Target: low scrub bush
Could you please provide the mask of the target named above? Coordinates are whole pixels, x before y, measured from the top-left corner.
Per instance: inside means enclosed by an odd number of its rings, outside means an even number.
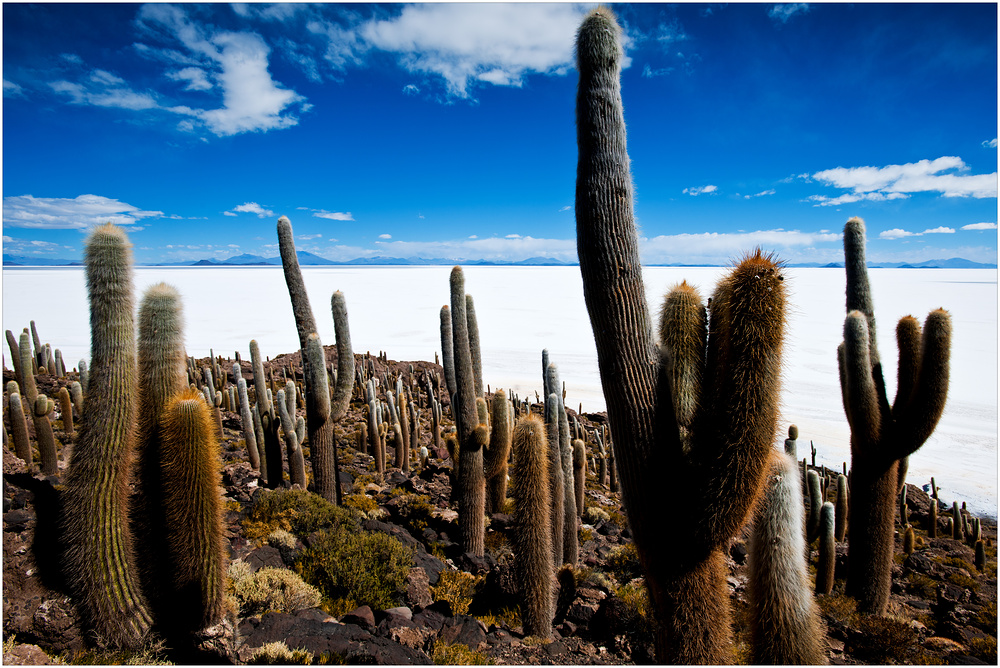
[[[279,641],[266,644],[255,650],[248,661],[248,665],[312,665],[314,654],[302,649],[290,650],[284,642]]]
[[[246,562],[237,559],[229,567],[229,592],[237,600],[242,614],[247,616],[272,611],[291,613],[304,609],[318,607],[321,601],[321,594],[316,588],[304,582],[301,576],[289,569],[265,567],[254,573]]]
[[[277,529],[282,529],[302,538],[321,529],[338,529],[342,527],[348,530],[360,530],[360,525],[356,512],[348,508],[338,507],[316,494],[304,490],[279,489],[263,491],[251,508],[243,522],[244,534],[251,540],[262,542]]]
[[[467,613],[477,589],[480,579],[466,572],[454,570],[456,571],[442,571],[439,577],[438,584],[431,587],[431,594],[434,601],[446,601],[450,603],[454,614],[458,615]]]
[[[434,643],[432,654],[432,660],[435,665],[492,665],[493,663],[485,654],[471,649],[466,645],[458,643],[449,644],[439,640]]]
[[[642,572],[636,547],[633,542],[616,548],[608,555],[606,566],[607,571],[614,575],[619,582],[624,584],[634,579],[642,576]]]

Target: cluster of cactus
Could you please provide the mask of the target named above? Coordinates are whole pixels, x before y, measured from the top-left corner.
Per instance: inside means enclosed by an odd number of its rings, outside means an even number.
[[[844,340],[837,349],[843,404],[851,431],[851,451],[852,455],[847,592],[859,601],[859,611],[879,615],[885,614],[891,584],[895,498],[902,484],[901,463],[922,445],[932,433],[943,411],[948,390],[951,326],[950,315],[941,308],[929,313],[922,330],[917,320],[910,315],[900,319],[896,330],[899,353],[897,391],[894,402],[889,404],[877,345],[874,310],[865,257],[865,226],[861,218],[852,218],[844,225],[847,315],[844,326]]]
[[[553,536],[553,566],[555,570],[564,564],[576,565],[578,561],[578,535],[579,513],[577,507],[577,495],[574,471],[574,447],[570,438],[570,429],[565,404],[565,391],[562,387],[557,366],[549,360],[548,350],[543,350],[542,355],[544,374],[545,405],[544,412],[550,452],[550,491],[554,532],[559,531],[561,536]]]
[[[622,58],[621,30],[609,9],[599,8],[589,13],[578,32],[576,50],[579,77],[576,118],[579,153],[576,194],[577,246],[587,308],[591,319],[626,510],[657,621],[657,660],[666,663],[731,663],[730,605],[722,552],[756,505],[763,490],[770,450],[776,433],[782,345],[785,320],[785,293],[780,264],[759,251],[744,258],[719,284],[712,298],[710,328],[705,327],[706,311],[694,289],[682,283],[667,297],[667,314],[660,315],[680,337],[661,336],[662,356],[654,339],[642,279],[619,81]],[[688,509],[670,534],[662,530],[662,471],[670,471],[677,487],[674,494],[687,500]]]

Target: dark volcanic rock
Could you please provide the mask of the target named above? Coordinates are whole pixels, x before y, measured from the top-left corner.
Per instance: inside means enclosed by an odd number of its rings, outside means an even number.
[[[270,546],[263,546],[254,550],[247,555],[245,560],[250,566],[253,572],[256,572],[262,568],[266,567],[285,568],[286,566],[278,549]]]

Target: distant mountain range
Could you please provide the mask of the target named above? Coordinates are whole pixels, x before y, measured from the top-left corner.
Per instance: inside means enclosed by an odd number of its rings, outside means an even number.
[[[359,266],[439,265],[452,266],[458,264],[468,266],[573,266],[577,264],[544,257],[534,257],[515,262],[497,262],[485,260],[470,261],[450,258],[399,258],[380,256],[353,259],[348,261],[333,261],[305,251],[296,251],[301,266],[341,266],[350,265]],[[265,257],[247,254],[241,254],[221,261],[210,259],[182,262],[143,264],[138,266],[203,266],[218,267],[249,266],[281,266],[281,257]],[[870,263],[869,268],[943,268],[947,269],[970,268],[997,268],[997,264],[980,263],[960,258],[930,260],[918,263]],[[3,266],[81,266],[82,262],[65,259],[46,259],[4,253],[2,257]],[[843,263],[794,263],[787,266],[795,268],[843,268]],[[675,264],[654,264],[648,266],[704,266],[705,265]]]

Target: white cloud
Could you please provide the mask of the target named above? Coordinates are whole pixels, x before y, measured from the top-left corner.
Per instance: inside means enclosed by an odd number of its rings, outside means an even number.
[[[657,41],[665,43],[671,43],[690,39],[676,18],[671,21],[672,22],[660,24],[657,29],[656,37]]]
[[[341,259],[350,259],[364,255],[387,254],[393,257],[438,258],[445,257],[463,261],[485,260],[500,262],[518,261],[533,257],[546,257],[567,262],[576,262],[576,239],[538,239],[528,236],[517,238],[501,238],[497,237],[423,242],[395,241],[380,244],[378,250],[354,249],[343,251],[345,255],[353,252],[357,254]],[[332,258],[341,251],[332,249],[325,255]]]
[[[330,212],[323,210],[317,210],[313,212],[313,216],[321,218],[339,221],[355,221],[351,213],[352,212]]]
[[[786,260],[790,254],[804,252],[812,259],[822,256],[823,252],[815,247],[840,241],[842,235],[830,233],[808,233],[795,230],[783,230],[777,229],[732,233],[712,233],[664,235],[640,239],[640,252],[643,263],[652,264],[682,263],[687,264],[723,264],[755,247],[776,251]]]
[[[238,206],[234,207],[231,211],[235,213],[254,213],[260,218],[275,217],[275,212],[265,208],[255,202],[247,202]]]
[[[567,205],[559,209],[560,213],[561,212],[569,211],[573,209],[573,205]]]
[[[696,196],[702,194],[708,194],[713,193],[717,191],[717,186],[713,185],[708,185],[701,187],[689,188],[685,188],[683,191],[684,194],[688,194],[692,196]]]
[[[3,225],[11,227],[45,229],[86,229],[92,226],[110,221],[118,225],[133,225],[142,219],[163,216],[163,211],[145,211],[115,199],[89,194],[71,198],[37,198],[31,195],[11,196],[4,198],[3,211]]]
[[[387,240],[392,238],[390,234],[385,233],[381,234],[380,234],[378,238],[383,240]]]
[[[903,193],[892,193],[884,194],[880,192],[872,192],[868,193],[850,193],[831,198],[831,197],[820,195],[813,195],[808,197],[806,201],[813,201],[817,203],[815,206],[834,206],[861,201],[883,201],[908,198],[910,196]]]
[[[15,98],[18,97],[26,97],[21,86],[13,82],[3,79],[3,97]]]
[[[467,238],[472,239],[478,239],[478,235],[471,235]]]
[[[824,184],[843,189],[850,189],[858,199],[879,199],[878,194],[887,199],[894,199],[907,193],[926,192],[938,192],[947,197],[963,197],[986,198],[997,196],[997,173],[974,175],[961,174],[955,172],[966,172],[970,169],[959,157],[945,156],[932,160],[921,160],[917,162],[879,167],[868,166],[848,168],[840,167],[814,173],[811,178]],[[822,196],[813,196],[822,206],[831,204]]]
[[[975,230],[979,231],[986,230],[993,230],[998,229],[997,223],[989,222],[981,222],[979,223],[975,223],[962,226],[961,230]]]
[[[998,138],[994,138],[991,140],[982,141],[982,145],[987,148],[998,148]]]
[[[307,241],[320,238],[322,237],[322,234],[306,234],[302,235],[297,235],[297,239],[304,241]]]
[[[401,66],[410,72],[440,76],[445,80],[448,95],[468,99],[476,82],[486,82],[496,85],[521,86],[526,76],[533,73],[564,74],[573,66],[574,35],[588,8],[576,4],[490,3],[406,5],[398,17],[369,21],[359,27],[358,34],[367,46],[397,54]]]
[[[929,234],[952,234],[957,233],[955,229],[949,227],[942,226],[935,228],[927,229],[922,232],[910,232],[902,229],[896,228],[884,231],[880,233],[879,237],[883,239],[892,240],[915,236],[921,236]]]
[[[125,109],[136,111],[159,108],[159,104],[152,94],[139,92],[132,89],[119,77],[103,70],[94,70],[79,83],[61,80],[48,83],[50,87],[56,93],[68,96],[73,104]]]
[[[774,189],[769,189],[760,192],[753,195],[745,195],[744,198],[749,199],[759,197],[773,195],[777,193]]]
[[[808,3],[787,3],[785,4],[775,4],[768,12],[768,16],[773,19],[782,23],[787,23],[790,18],[798,14],[808,13],[811,9]]]
[[[57,253],[64,253],[68,251],[76,252],[74,248],[49,241],[21,239],[3,235],[4,252],[15,254],[41,255],[45,254],[50,255]]]
[[[641,76],[645,78],[653,78],[668,75],[675,69],[672,67],[654,69],[647,63],[644,67]]]
[[[511,239],[518,239],[522,238],[521,235],[517,234],[509,234],[504,238]]]
[[[167,77],[176,81],[186,81],[185,90],[194,91],[202,91],[211,89],[213,85],[208,79],[204,70],[196,67],[188,67],[178,71],[167,72]]]
[[[414,95],[419,94],[420,90],[416,85],[412,84],[408,84],[402,88],[402,92],[409,95]]]
[[[227,211],[223,212],[223,215],[227,216],[234,217],[238,216],[238,214],[232,211]]]

